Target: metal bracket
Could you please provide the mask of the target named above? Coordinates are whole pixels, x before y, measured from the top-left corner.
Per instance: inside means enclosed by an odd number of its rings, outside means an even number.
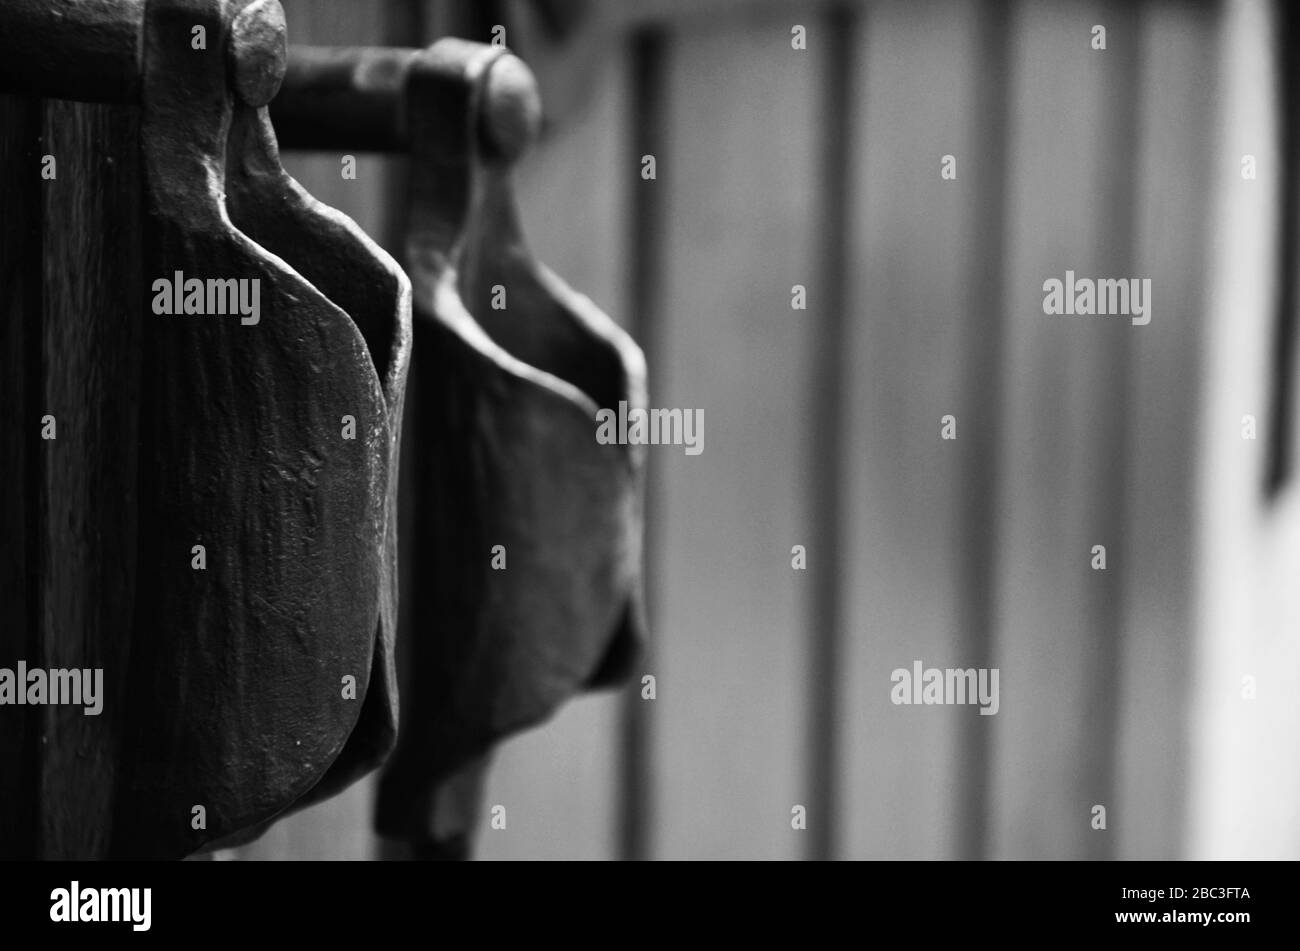
[[[272,103],[272,117],[286,147],[404,150],[411,156],[406,255],[414,293],[415,359],[404,443],[411,470],[402,478],[415,521],[404,529],[402,559],[417,580],[419,596],[405,606],[402,731],[380,785],[376,827],[427,858],[464,854],[476,818],[483,771],[496,741],[551,716],[563,701],[584,687],[614,684],[625,675],[643,640],[641,592],[642,446],[600,445],[595,438],[597,409],[645,406],[645,367],[640,349],[610,318],[534,259],[524,242],[513,197],[511,167],[536,138],[541,111],[534,78],[521,61],[503,48],[445,38],[426,50],[292,48],[282,93]],[[508,557],[508,570],[493,570],[492,552]]]
[[[140,417],[137,593],[128,670],[105,671],[123,705],[105,716],[105,741],[116,753],[110,856],[176,859],[206,846],[232,841],[288,810],[335,791],[382,761],[395,739],[395,513],[398,439],[410,338],[408,281],[396,264],[345,217],[316,203],[282,171],[265,107],[279,86],[285,64],[285,24],[277,0],[155,0],[119,3],[16,0],[5,8],[0,88],[29,94],[140,104],[145,207],[144,260],[149,289],[140,299],[144,341]],[[234,315],[234,288],[251,308]],[[355,678],[355,697],[340,688],[344,677]],[[196,544],[204,549],[201,569],[190,557]]]

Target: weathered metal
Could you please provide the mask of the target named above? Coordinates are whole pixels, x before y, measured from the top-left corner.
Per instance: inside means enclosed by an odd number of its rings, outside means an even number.
[[[270,107],[277,137],[291,149],[345,149],[356,151],[404,152],[411,146],[404,92],[412,65],[421,52],[415,49],[376,47],[311,47],[293,46],[288,57],[285,80]]]
[[[142,41],[144,34],[146,0],[5,0],[0,27],[0,92],[91,102],[124,103],[139,101],[142,73]]]
[[[102,855],[169,858],[254,837],[280,814],[331,794],[378,764],[394,745],[398,440],[411,335],[411,283],[347,218],[317,204],[283,172],[265,108],[285,75],[284,18],[276,0],[153,0],[113,4],[15,1],[0,43],[0,90],[140,105],[144,203],[138,413],[128,413],[138,482],[126,520],[135,537],[132,576],[139,579],[126,658],[111,678],[114,768]],[[467,852],[487,761],[497,739],[542,720],[578,689],[618,681],[640,640],[640,449],[595,442],[596,408],[645,404],[642,354],[612,321],[534,260],[523,243],[511,196],[510,165],[535,137],[540,113],[532,74],[505,50],[449,40],[428,50],[337,51],[297,57],[277,108],[282,131],[297,144],[411,150],[414,162],[408,255],[418,297],[423,377],[408,438],[415,478],[407,489],[414,522],[404,547],[420,585],[408,598],[406,729],[382,786],[376,824],[426,858]],[[255,288],[257,316],[204,313],[203,285],[224,282]],[[175,280],[175,313],[158,317],[158,287]],[[180,306],[185,277],[200,280],[196,309]],[[500,288],[510,297],[500,313],[487,304]]]
[[[417,378],[407,448],[415,457],[411,571],[428,586],[411,606],[402,732],[381,781],[377,810],[378,829],[436,854],[442,842],[468,839],[476,814],[456,793],[473,795],[487,754],[499,739],[543,720],[582,687],[619,680],[635,653],[640,636],[641,456],[637,447],[597,444],[594,418],[597,408],[645,404],[644,366],[640,351],[613,321],[534,259],[523,241],[511,188],[511,165],[535,135],[541,111],[530,74],[520,61],[503,50],[454,39],[436,43],[413,67],[407,95],[413,154],[407,262],[413,285]],[[490,302],[503,291],[503,310]],[[494,551],[507,559],[493,568]]]
[[[141,575],[159,579],[158,596],[144,599],[135,637],[131,696],[136,729],[126,744],[135,766],[119,789],[114,843],[117,854],[176,855],[241,833],[316,795],[325,795],[382,761],[396,729],[392,666],[393,534],[397,441],[408,343],[408,284],[396,265],[343,216],[317,205],[281,169],[265,111],[252,108],[274,90],[283,35],[274,16],[258,19],[261,0],[238,13],[214,0],[165,0],[146,16],[143,143],[150,218],[146,233],[156,275],[180,272],[260,281],[265,319],[254,326],[218,319],[166,318],[146,338],[144,404],[153,411],[143,434],[143,470],[154,511],[140,520]],[[218,54],[196,64],[189,41],[192,24],[204,24]],[[210,552],[207,571],[193,571],[185,554],[197,540]],[[206,829],[197,832],[185,820],[193,803],[206,806]],[[347,419],[355,419],[355,438],[346,437]],[[253,100],[236,104],[231,88]]]
[[[167,7],[152,0],[6,0],[0,37],[0,92],[87,102],[139,103],[143,87],[146,10],[154,17],[164,15]],[[285,68],[285,19],[279,3],[233,2],[227,49],[234,84],[242,101],[254,106],[264,106],[277,91]],[[196,49],[193,32],[187,41],[194,52],[206,51],[207,36],[202,39],[204,49]]]
[[[131,541],[136,590],[122,663],[104,669],[108,745],[93,749],[95,757],[113,757],[105,808],[91,847],[63,857],[178,858],[206,846],[246,837],[279,814],[331,793],[381,762],[395,739],[395,514],[398,438],[410,337],[410,286],[399,267],[344,216],[313,201],[282,170],[264,105],[284,73],[284,19],[277,0],[151,0],[146,4],[54,4],[54,24],[20,0],[13,20],[5,7],[5,37],[46,45],[51,65],[23,71],[21,56],[3,74],[4,87],[34,94],[139,101],[144,213],[140,229],[144,284],[132,295],[140,349],[133,390],[107,418],[118,419],[139,480],[121,528]],[[118,42],[135,16],[141,16],[131,57],[96,55],[62,72],[72,52]],[[35,749],[38,777],[46,759],[74,757],[71,751]],[[40,812],[78,821],[64,803],[40,803]],[[98,507],[123,504],[116,497],[92,499]],[[41,26],[51,31],[38,39],[23,32]],[[22,786],[3,785],[4,795],[22,795]],[[84,262],[56,263],[75,272]],[[138,59],[134,80],[125,64]]]
[[[585,687],[617,682],[626,672],[643,634],[640,589],[642,457],[639,447],[597,444],[594,412],[600,407],[645,406],[644,362],[639,349],[613,321],[534,259],[524,243],[512,195],[511,166],[536,136],[541,110],[533,77],[521,61],[501,48],[447,38],[425,51],[291,49],[285,88],[272,104],[272,116],[286,147],[409,148],[411,156],[407,264],[414,290],[414,353],[404,441],[410,467],[404,478],[403,561],[418,585],[403,606],[402,725],[396,750],[382,777],[375,821],[381,833],[406,842],[414,858],[460,857],[468,853],[489,755],[497,740],[549,717],[567,698]],[[361,131],[348,128],[349,117],[364,113],[371,119]]]
[[[411,110],[408,89],[413,71],[421,70],[428,54],[416,49],[385,47],[328,47],[294,46],[288,58],[285,79],[271,106],[277,136],[291,149],[347,149],[355,151],[408,152],[413,147]],[[534,79],[523,62],[509,53],[486,75],[489,86],[484,96],[484,144],[502,157],[517,158],[535,137],[541,110]]]
[[[233,225],[267,251],[286,260],[359,330],[384,395],[385,416],[372,421],[385,440],[387,463],[375,485],[384,491],[379,618],[367,691],[357,693],[362,711],[341,753],[318,784],[291,807],[297,809],[332,795],[381,764],[395,743],[398,713],[395,656],[397,597],[397,481],[402,409],[411,342],[409,283],[396,264],[347,217],[313,200],[280,166],[275,138],[265,111],[237,107],[232,121],[229,152],[239,160],[227,170],[227,206]],[[375,541],[366,533],[367,549]],[[346,570],[346,561],[336,567]]]

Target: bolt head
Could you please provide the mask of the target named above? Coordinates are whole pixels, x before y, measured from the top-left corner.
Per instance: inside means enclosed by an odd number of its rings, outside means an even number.
[[[238,13],[232,22],[228,48],[231,74],[235,92],[244,103],[256,108],[268,104],[278,92],[287,67],[287,48],[285,15],[279,0],[253,0]]]

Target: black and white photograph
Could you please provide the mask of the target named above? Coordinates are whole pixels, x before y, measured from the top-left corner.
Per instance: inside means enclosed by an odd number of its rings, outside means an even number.
[[[553,910],[581,862],[871,863],[873,917],[962,899],[1011,936],[1031,920],[1136,939],[1250,941],[1285,920],[1281,882],[1300,855],[1300,4],[1269,0],[0,0],[0,859],[27,890],[0,900],[0,920],[54,935],[196,935],[195,894],[226,895],[233,928],[276,917],[267,888],[410,889],[401,915],[443,887],[514,888],[458,862],[565,863],[528,893]],[[781,871],[747,901],[786,901]]]

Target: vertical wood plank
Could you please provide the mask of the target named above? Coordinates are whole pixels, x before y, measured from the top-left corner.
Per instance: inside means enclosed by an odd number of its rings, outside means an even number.
[[[812,327],[820,289],[809,287],[809,311],[791,310],[791,286],[814,281],[812,217],[816,206],[818,40],[810,22],[809,51],[791,49],[791,15],[739,14],[722,24],[702,25],[669,44],[668,138],[656,151],[657,179],[636,186],[666,190],[666,258],[660,322],[663,342],[650,390],[650,406],[704,409],[704,451],[688,457],[680,447],[651,447],[660,475],[661,549],[654,555],[661,589],[656,618],[658,697],[653,713],[657,800],[653,854],[669,858],[794,858],[805,847],[791,823],[792,806],[810,801],[806,775],[807,701],[800,690],[809,661],[807,572],[791,570],[791,546],[806,545],[810,565],[826,557],[813,536],[806,497],[807,425],[817,409],[808,398]]]
[[[138,109],[46,101],[44,148],[57,158],[58,178],[48,182],[30,178],[31,187],[43,187],[43,318],[41,329],[44,411],[56,415],[58,439],[42,443],[41,497],[42,545],[35,564],[40,580],[41,656],[28,661],[46,668],[103,669],[102,713],[87,717],[79,707],[41,707],[42,854],[52,859],[103,856],[108,846],[124,687],[136,593],[136,464],[141,336],[146,330],[139,236],[141,228]]]
[[[3,165],[5,221],[2,284],[7,319],[4,333],[5,421],[3,586],[6,608],[0,663],[9,668],[22,659],[31,667],[103,670],[99,715],[87,717],[78,706],[5,707],[3,718],[5,824],[0,829],[0,855],[89,860],[106,854],[120,726],[121,698],[135,597],[135,454],[142,296],[139,249],[138,118],[131,108],[5,98]],[[54,439],[41,439],[42,418],[53,416]],[[42,155],[53,156],[54,178],[42,178]]]
[[[5,489],[0,495],[0,570],[0,666],[13,670],[19,661],[36,657],[39,644],[39,591],[34,570],[39,526],[36,492],[41,454],[40,421],[44,414],[40,375],[41,271],[41,180],[39,176],[40,101],[8,95],[0,97],[0,206],[4,211],[4,227],[0,229],[0,305],[3,309],[3,323],[0,327],[0,483]],[[0,798],[9,808],[0,809],[0,857],[35,859],[38,846],[38,726],[32,708],[3,707],[0,716]]]

